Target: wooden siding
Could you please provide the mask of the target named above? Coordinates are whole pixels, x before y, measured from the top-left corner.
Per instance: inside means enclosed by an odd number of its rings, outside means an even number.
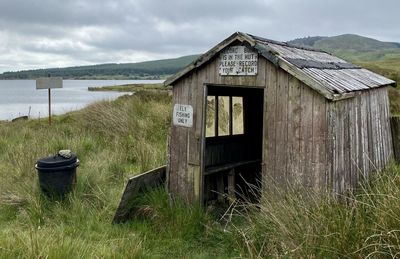
[[[220,76],[218,72],[218,56],[201,67],[189,73],[183,78],[176,82],[173,88],[173,104],[189,104],[193,106],[194,114],[193,128],[178,127],[173,125],[171,127],[169,165],[168,187],[171,194],[177,194],[185,199],[189,201],[202,200],[203,178],[201,174],[201,169],[204,165],[204,159],[202,159],[202,138],[204,137],[203,118],[205,86],[208,84],[234,86],[254,87],[261,88],[265,87],[266,77],[266,67],[267,61],[260,56],[258,66],[258,72],[256,76]]]
[[[265,166],[264,177],[273,179],[275,183],[300,185],[317,189],[326,188],[326,183],[329,172],[329,163],[327,163],[327,132],[328,128],[326,114],[327,100],[315,91],[281,69],[274,66],[270,63],[267,63],[267,68],[266,91],[265,98],[266,104],[264,136],[264,160]]]
[[[352,98],[335,102],[330,102],[328,107],[329,129],[329,144],[332,148],[332,173],[329,184],[336,193],[345,193],[350,190],[355,189],[360,181],[368,178],[371,172],[382,170],[393,156],[392,138],[390,128],[390,117],[387,87],[359,92]]]
[[[219,76],[218,71],[218,57],[215,57],[176,82],[173,88],[173,103],[188,104],[193,105],[194,115],[194,123],[192,128],[171,126],[169,175],[168,184],[170,193],[178,195],[190,201],[202,201],[204,178],[201,172],[205,162],[202,154],[204,147],[204,105],[205,85],[210,84],[216,85],[264,88],[263,118],[263,131],[262,170],[263,180],[274,178],[275,182],[297,184],[317,190],[332,190],[338,193],[343,193],[350,189],[355,188],[360,179],[367,177],[372,170],[383,168],[392,156],[391,135],[389,121],[389,105],[387,87],[355,92],[356,97],[334,102],[330,101],[294,77],[260,56],[257,76]],[[263,188],[269,188],[265,183]]]
[[[194,184],[199,185],[200,179],[200,169],[201,163],[200,158],[202,127],[202,106],[203,92],[198,90],[198,82],[205,80],[205,75],[200,71],[194,73],[178,82],[173,91],[173,104],[190,104],[193,108],[193,127],[191,128],[172,126],[169,146],[170,148],[169,176],[167,185],[171,193],[179,193],[181,197],[185,198],[189,201],[199,199],[200,191]]]

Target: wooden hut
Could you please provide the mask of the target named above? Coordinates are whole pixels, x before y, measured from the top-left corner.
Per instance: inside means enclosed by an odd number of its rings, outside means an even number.
[[[170,136],[167,172],[167,186],[170,194],[180,196],[189,201],[205,201],[219,197],[217,193],[246,193],[246,185],[259,183],[266,179],[273,179],[278,183],[297,184],[317,190],[329,190],[340,194],[352,189],[372,172],[384,168],[392,157],[392,140],[389,122],[389,104],[387,87],[396,82],[352,64],[323,51],[294,46],[244,33],[236,32],[164,83],[173,86],[173,119]],[[269,187],[264,183],[263,189]]]

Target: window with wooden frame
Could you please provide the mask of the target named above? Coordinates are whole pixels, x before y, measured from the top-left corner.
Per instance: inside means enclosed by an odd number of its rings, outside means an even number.
[[[222,136],[237,135],[244,134],[244,122],[243,101],[243,97],[239,96],[225,96],[211,95],[207,97],[207,107],[206,130],[206,137],[215,137]]]

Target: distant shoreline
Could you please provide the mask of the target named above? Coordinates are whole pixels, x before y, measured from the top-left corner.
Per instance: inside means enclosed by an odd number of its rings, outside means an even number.
[[[169,95],[172,95],[171,87],[166,87],[161,83],[155,83],[153,84],[128,84],[108,86],[96,87],[88,87],[88,91],[105,91],[124,92],[128,95],[132,95],[136,92],[169,92]],[[14,120],[4,120],[0,119],[0,124],[13,123],[23,120],[36,120],[41,118],[30,118],[27,116],[21,116],[12,119]],[[65,114],[54,114],[51,116],[55,117],[59,116],[63,116]],[[76,110],[70,112],[78,111],[85,108],[83,108]],[[121,97],[126,95],[119,96],[117,99]],[[48,118],[45,115],[44,119]]]
[[[167,91],[172,89],[170,87],[166,87],[161,83],[153,83],[151,84],[130,84],[116,85],[110,86],[92,87],[88,87],[88,91],[108,91],[127,92],[133,92],[146,90],[161,91]]]
[[[20,116],[29,115],[33,118],[45,117],[48,113],[48,95],[46,90],[36,90],[35,80],[2,80],[0,83],[0,120],[10,121]],[[78,109],[96,101],[116,99],[119,96],[130,93],[115,91],[111,92],[88,92],[88,86],[98,86],[96,87],[137,83],[161,83],[164,81],[132,80],[126,80],[122,81],[112,80],[64,80],[63,89],[57,89],[52,92],[52,114],[63,114]],[[29,113],[29,107],[31,107],[31,112]]]

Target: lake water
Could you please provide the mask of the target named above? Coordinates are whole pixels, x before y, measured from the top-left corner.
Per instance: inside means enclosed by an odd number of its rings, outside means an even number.
[[[36,80],[0,80],[0,120],[10,120],[14,118],[28,114],[30,109],[30,117],[34,118],[43,117],[48,117],[48,90],[36,90]],[[52,114],[62,114],[74,110],[80,109],[95,101],[115,99],[126,93],[110,92],[92,92],[88,91],[88,87],[96,86],[94,87],[138,83],[159,83],[163,80],[64,80],[62,89],[51,89]]]

